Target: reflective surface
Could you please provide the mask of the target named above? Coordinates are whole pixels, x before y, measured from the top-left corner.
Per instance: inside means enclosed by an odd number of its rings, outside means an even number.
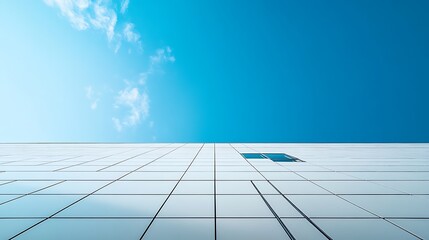
[[[187,239],[251,239],[311,239],[429,239],[429,144],[238,144],[0,144],[0,239]],[[267,153],[288,153],[304,161],[292,161],[287,155]]]

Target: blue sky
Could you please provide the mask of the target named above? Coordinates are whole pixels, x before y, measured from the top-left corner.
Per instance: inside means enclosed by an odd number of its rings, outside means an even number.
[[[2,32],[0,39],[0,142],[90,141],[115,142],[235,142],[429,142],[429,1],[288,1],[284,0],[216,1],[153,1],[21,0],[0,1],[0,25]]]

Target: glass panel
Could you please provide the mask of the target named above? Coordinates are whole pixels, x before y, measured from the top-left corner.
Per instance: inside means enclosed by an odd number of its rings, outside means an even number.
[[[218,195],[216,201],[217,199],[217,216],[220,217],[274,217],[274,216],[266,205],[262,198],[258,195]]]
[[[174,194],[214,194],[214,181],[180,181],[173,193]]]
[[[1,204],[12,199],[16,198],[20,196],[23,196],[21,195],[0,195],[0,204]]]
[[[429,181],[377,181],[376,183],[395,189],[402,192],[402,193],[415,194],[429,194]]]
[[[53,180],[51,181],[60,180],[115,180],[124,174],[120,172],[5,172],[0,174],[0,180]]]
[[[86,172],[96,172],[96,171],[101,169],[105,166],[86,166],[83,165],[79,166],[75,166],[67,168],[61,171],[64,172],[71,172],[75,171]]]
[[[264,195],[265,194],[281,194],[267,181],[253,181],[253,182],[261,193]]]
[[[107,168],[103,170],[100,171],[104,172],[127,172],[132,171],[138,168],[138,166],[124,166],[114,165],[116,166],[112,166]]]
[[[344,195],[343,197],[363,208],[376,214],[382,217],[429,217],[429,200],[426,196],[400,195]]]
[[[130,174],[123,178],[123,180],[179,180],[183,174],[183,172],[134,172]]]
[[[309,180],[315,181],[320,180],[360,180],[355,177],[349,175],[352,175],[349,173],[329,172],[299,172],[300,175]]]
[[[214,219],[161,219],[157,218],[149,229],[144,237],[145,240],[159,240],[163,239],[186,240],[214,240]],[[126,239],[124,238],[117,238],[120,239]]]
[[[216,179],[219,180],[264,180],[264,178],[257,172],[216,172]]]
[[[146,166],[138,170],[138,172],[157,171],[157,172],[170,171],[177,172],[181,172],[183,173],[188,167],[188,165],[180,166],[164,166],[148,165],[150,166]]]
[[[366,181],[318,181],[314,182],[326,189],[336,194],[401,194],[401,192],[390,189],[383,186]]]
[[[302,217],[302,216],[282,195],[264,195],[264,197],[269,204],[275,212],[279,217]]]
[[[167,195],[92,195],[82,200],[61,212],[57,215],[63,217],[153,217],[167,197]]]
[[[286,194],[330,194],[329,192],[311,182],[307,181],[272,181],[273,184],[281,193]]]
[[[34,239],[53,240],[59,239],[66,240],[76,240],[74,239],[86,240],[103,239],[103,240],[126,239],[139,239],[144,230],[148,225],[150,221],[149,219],[49,219],[26,232],[15,239],[26,239],[30,240]]]
[[[84,196],[76,195],[29,195],[1,205],[0,206],[0,217],[45,217],[49,216],[58,211],[77,200]]]
[[[378,180],[382,181],[385,180],[425,180],[425,181],[429,180],[429,172],[348,172],[347,174],[363,180]]]
[[[186,173],[182,179],[183,180],[214,180],[214,172],[186,172]]]
[[[315,227],[308,221],[306,219],[300,218],[302,219],[290,218],[283,218],[282,220],[285,225],[296,239],[301,240],[301,239],[306,240],[326,240],[327,238]]]
[[[0,186],[8,183],[11,183],[11,181],[0,181]],[[0,173],[1,173],[1,172],[0,171]]]
[[[244,171],[250,172],[254,172],[256,171],[253,167],[248,165],[246,166],[225,166],[217,165],[216,167],[216,171],[219,172],[223,171],[227,172]]]
[[[289,237],[281,226],[277,219],[273,218],[267,219],[217,219],[217,235],[219,240],[235,240],[239,239],[252,240],[259,240],[263,239],[276,240],[282,240],[289,239]]]
[[[214,217],[214,199],[213,195],[171,195],[159,213],[159,217]]]
[[[92,192],[109,183],[108,181],[67,181],[62,183],[61,183],[48,188],[41,191],[37,192],[37,194],[71,194],[69,195],[76,194],[88,194]]]
[[[375,216],[334,195],[288,195],[287,197],[302,211],[309,217],[373,217]]]
[[[258,193],[250,181],[217,181],[216,184],[216,190],[217,194],[258,194]]]
[[[313,221],[327,233],[331,237],[334,239],[363,240],[362,239],[368,240],[391,239],[399,239],[404,240],[411,239],[415,240],[416,238],[410,234],[388,222],[384,220],[376,219],[314,219]]]
[[[47,187],[59,182],[60,181],[17,181],[11,183],[0,186],[0,194],[27,194]]]
[[[214,170],[214,166],[204,166],[194,165],[195,163],[188,169],[188,173],[190,171],[194,172],[195,170],[196,172],[200,171],[213,172]]]
[[[429,219],[391,219],[392,222],[406,229],[407,230],[412,232],[420,237],[424,239],[429,239]]]
[[[170,194],[177,181],[117,181],[96,192],[96,194]]]
[[[40,221],[42,220],[40,219],[0,219],[0,239],[9,239],[15,235],[28,228]]]
[[[264,176],[266,178],[269,180],[305,180],[304,178],[292,172],[261,172]]]

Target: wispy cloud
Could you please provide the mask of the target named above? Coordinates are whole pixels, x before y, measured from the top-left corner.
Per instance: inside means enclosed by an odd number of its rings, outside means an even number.
[[[175,62],[176,59],[175,58],[172,54],[172,50],[168,45],[167,47],[159,49],[157,49],[156,54],[152,56],[150,56],[151,64],[152,66],[158,64],[166,62]]]
[[[128,8],[129,2],[129,0],[122,0],[121,5],[120,11],[123,15],[125,13]]]
[[[172,49],[168,46],[163,48],[157,49],[155,54],[149,57],[150,60],[148,69],[140,74],[140,78],[139,80],[140,84],[144,84],[146,82],[150,75],[154,74],[159,68],[161,64],[170,62],[171,63],[175,62],[176,60],[172,53]]]
[[[117,97],[116,96],[115,108],[126,108],[126,115],[119,120],[119,118],[113,118],[113,120],[117,130],[119,129],[122,130],[123,126],[134,126],[138,124],[142,120],[146,119],[149,114],[149,96],[143,85],[143,88],[127,86],[125,89],[119,91]]]
[[[115,128],[118,132],[121,132],[122,130],[122,124],[120,120],[114,117],[113,116],[112,120],[114,124]]]
[[[106,36],[109,43],[112,44],[115,52],[119,51],[124,42],[130,44],[130,47],[137,47],[137,51],[141,53],[142,48],[141,37],[137,30],[135,25],[131,22],[121,22],[122,16],[126,13],[131,0],[122,0],[118,1],[106,0],[43,0],[48,6],[58,8],[63,16],[68,19],[72,26],[78,30],[82,31],[92,29],[103,32]],[[146,70],[141,72],[133,81],[126,81],[126,86],[117,92],[113,98],[113,106],[116,111],[116,116],[112,117],[112,121],[115,128],[119,133],[127,127],[132,127],[137,125],[146,119],[149,128],[153,128],[155,124],[154,120],[148,119],[150,111],[150,99],[147,88],[147,82],[151,75],[155,74],[162,71],[161,65],[165,63],[172,63],[176,60],[172,53],[172,49],[169,46],[157,49],[153,55],[149,57],[149,64]],[[97,109],[100,101],[101,92],[96,92],[92,86],[85,87],[85,96],[89,100],[91,110]],[[127,52],[131,52],[130,48]]]
[[[137,43],[139,47],[141,46],[140,39],[140,35],[136,32],[134,28],[134,24],[130,23],[126,23],[124,26],[123,31],[123,35],[125,40],[131,43]]]
[[[128,22],[122,23],[118,23],[117,8],[123,15],[127,9],[129,4],[129,0],[123,0],[119,5],[109,0],[44,0],[47,5],[53,7],[58,7],[62,15],[66,17],[74,28],[80,30],[95,29],[104,32],[109,42],[114,44],[114,49],[116,53],[121,46],[121,42],[124,41],[138,45],[139,49],[141,49],[140,36],[134,29],[134,24]]]
[[[92,86],[87,86],[85,89],[85,94],[86,98],[90,101],[90,107],[93,111],[94,110],[98,107],[99,97],[99,93],[96,93],[93,88]]]
[[[134,126],[138,124],[149,116],[150,108],[150,99],[147,90],[147,82],[150,76],[155,73],[162,63],[175,62],[175,58],[172,54],[172,51],[170,47],[166,47],[161,49],[158,49],[154,55],[150,56],[150,62],[147,71],[140,73],[137,81],[129,82],[131,81],[126,81],[126,87],[118,92],[114,106],[117,109],[125,110],[125,116],[119,117],[113,117],[112,120],[117,131],[122,131],[126,127]],[[148,123],[150,128],[153,128],[155,122],[152,120]]]

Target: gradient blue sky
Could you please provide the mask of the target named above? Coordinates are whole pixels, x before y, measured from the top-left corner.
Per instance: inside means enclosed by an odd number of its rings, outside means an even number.
[[[235,1],[226,0],[206,1],[129,0],[119,1],[14,0],[0,2],[0,142],[65,141],[125,141],[200,142],[429,142],[429,1],[375,1],[371,0],[331,1],[309,1],[263,0]]]

